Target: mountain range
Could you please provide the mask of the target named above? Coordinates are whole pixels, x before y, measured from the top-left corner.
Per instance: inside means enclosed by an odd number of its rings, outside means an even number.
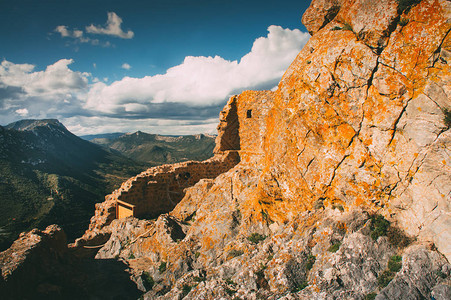
[[[0,128],[0,249],[7,248],[20,232],[36,227],[41,228],[53,223],[61,224],[70,239],[80,236],[88,225],[95,203],[103,201],[104,197],[128,178],[135,175],[150,166],[163,163],[211,156],[214,139],[205,136],[169,137],[147,134],[140,132],[132,134],[111,134],[98,137],[90,142],[71,133],[58,120],[52,119],[42,120],[20,120]],[[186,148],[179,150],[178,146],[182,147],[185,142]],[[196,142],[201,145],[196,152]],[[154,141],[154,146],[150,146],[150,140]]]
[[[91,141],[91,142],[104,147],[115,150],[127,157],[135,160],[139,162],[147,163],[151,165],[157,165],[169,163],[173,163],[190,160],[194,160],[199,161],[207,159],[212,156],[215,145],[215,136],[201,134],[184,136],[166,136],[138,131],[134,133],[124,133],[126,134],[115,133],[103,135],[86,136],[82,137]]]

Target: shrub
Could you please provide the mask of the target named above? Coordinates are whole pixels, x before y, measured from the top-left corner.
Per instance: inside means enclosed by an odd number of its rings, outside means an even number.
[[[399,248],[404,248],[408,246],[412,241],[412,238],[409,237],[400,229],[392,226],[388,228],[387,235],[389,242],[393,245],[398,247]]]
[[[147,272],[143,272],[141,276],[141,277],[144,282],[144,283],[148,289],[152,289],[155,283],[155,282],[152,276]]]
[[[444,117],[444,122],[448,129],[449,128],[451,127],[451,110],[449,110],[445,108],[443,111],[445,116]]]
[[[318,209],[324,208],[324,200],[325,199],[321,198],[317,200],[316,200],[313,205],[313,208],[316,210],[320,210]]]
[[[134,252],[130,252],[128,259],[135,259],[135,257],[133,253]]]
[[[421,2],[421,0],[397,0],[398,2],[398,11],[401,12],[409,12],[411,8],[412,7]]]
[[[398,23],[401,27],[403,27],[407,25],[409,23],[409,19],[405,18],[401,18]]]
[[[161,261],[159,268],[159,272],[162,273],[166,271],[167,263],[163,261],[162,263]]]
[[[306,270],[311,270],[316,260],[316,257],[315,256],[310,254],[309,256],[308,254],[306,265]]]
[[[192,288],[193,287],[187,284],[184,284],[182,288],[182,298],[183,298],[187,295],[188,295]]]
[[[354,31],[353,30],[353,29],[351,25],[347,23],[345,23],[342,28],[342,30]]]
[[[333,243],[329,248],[328,251],[333,252],[333,253],[337,251],[338,251],[338,250],[340,247],[342,243],[338,241],[338,242]]]
[[[437,276],[443,279],[444,279],[448,276],[440,270],[438,270],[435,272]]]
[[[308,286],[309,285],[307,281],[304,281],[298,284],[294,284],[296,285],[290,290],[295,293],[296,292],[298,292],[302,290]]]
[[[255,244],[257,244],[261,241],[265,240],[266,238],[266,236],[264,235],[262,235],[258,233],[252,233],[247,239],[251,242]]]
[[[402,257],[397,255],[390,257],[389,261],[388,262],[388,269],[392,272],[398,272],[402,267]]]
[[[232,249],[228,254],[230,258],[231,256],[232,258],[240,256],[244,254],[244,251],[240,250]]]
[[[335,31],[343,29],[342,28],[338,26],[333,26],[335,27],[331,28],[331,31]]]
[[[366,295],[365,294],[364,300],[374,300],[376,298],[377,294],[378,293],[373,292],[371,293],[370,293]]]
[[[380,236],[383,236],[387,234],[387,231],[390,224],[382,215],[378,215],[374,216],[375,215],[371,216],[371,231],[370,235],[373,240],[377,240]]]
[[[385,270],[379,275],[377,279],[378,283],[378,285],[382,288],[386,287],[394,277],[395,274],[389,270]]]
[[[204,277],[195,276],[193,279],[193,281],[198,282],[202,282],[206,280]]]
[[[333,204],[332,207],[333,209],[337,209],[341,212],[344,212],[344,207],[340,204]]]
[[[236,293],[236,291],[228,287],[225,287],[224,289],[226,293],[230,296],[231,296]]]

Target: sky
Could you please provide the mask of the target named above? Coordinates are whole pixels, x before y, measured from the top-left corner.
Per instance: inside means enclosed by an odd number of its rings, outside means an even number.
[[[197,0],[124,0],[0,0],[0,126],[22,119],[57,118],[76,135],[142,131],[152,133],[179,135],[201,133],[215,134],[219,113],[230,96],[246,90],[275,89],[283,74],[310,37],[300,19],[311,1]]]

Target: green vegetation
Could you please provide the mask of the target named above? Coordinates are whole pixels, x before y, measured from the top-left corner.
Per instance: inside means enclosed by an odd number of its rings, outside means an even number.
[[[351,31],[353,31],[353,29],[351,25],[347,23],[345,23],[342,28],[342,30]]]
[[[341,212],[344,212],[344,207],[340,204],[333,204],[332,207],[333,209],[337,209]]]
[[[381,215],[372,215],[371,218],[371,226],[370,224],[371,231],[370,235],[373,240],[377,240],[380,236],[384,236],[387,235],[387,231],[389,227],[390,223]]]
[[[440,270],[437,270],[436,273],[437,276],[443,279],[444,279],[448,276]]]
[[[141,276],[141,277],[143,281],[146,286],[147,289],[152,289],[155,283],[155,282],[152,276],[147,272],[143,272]]]
[[[447,128],[450,128],[451,126],[451,110],[449,110],[445,108],[444,110],[443,108],[444,116],[445,114],[444,120],[445,126],[446,124]]]
[[[337,31],[342,29],[342,27],[338,26],[333,26],[335,27],[331,28],[331,31]]]
[[[205,277],[202,277],[196,276],[192,279],[196,282],[202,282],[206,280]]]
[[[389,262],[388,260],[387,267],[388,269],[384,270],[377,278],[378,284],[381,288],[383,288],[388,285],[395,276],[398,271],[401,270],[402,266],[402,257],[397,255],[393,255],[395,256],[390,257]]]
[[[188,285],[189,284],[184,284],[182,287],[182,298],[183,298],[187,295],[188,295],[191,290],[192,290],[192,286]]]
[[[310,254],[311,255],[308,255],[306,263],[306,270],[311,270],[316,260],[316,257],[315,256]]]
[[[308,286],[309,285],[307,281],[304,281],[300,283],[295,285],[295,286],[290,290],[294,293],[298,292],[302,290]]]
[[[236,292],[236,291],[226,286],[227,287],[224,287],[225,292],[230,296],[234,295]]]
[[[162,263],[161,261],[159,268],[158,268],[160,273],[161,273],[165,272],[167,267],[167,263],[163,261]]]
[[[402,27],[406,26],[409,22],[409,19],[407,18],[401,18],[398,23],[398,25],[400,25]]]
[[[264,235],[262,235],[258,233],[253,233],[248,237],[246,238],[251,242],[255,244],[257,244],[261,241],[265,240],[266,238],[266,236]]]
[[[334,243],[328,248],[329,253],[330,252],[334,252],[333,253],[337,251],[338,251],[338,250],[340,247],[342,243],[339,241]]]
[[[244,254],[244,251],[240,250],[233,249],[229,251],[228,256],[233,258],[236,257],[240,256]]]
[[[387,231],[387,236],[389,241],[392,245],[396,246],[401,249],[407,247],[413,240],[413,239],[407,236],[403,231],[398,228],[391,226],[390,226]]]
[[[133,252],[130,252],[128,259],[135,259],[135,254],[134,256]]]
[[[90,141],[101,146],[118,151],[125,156],[136,161],[146,163],[153,165],[158,165],[191,160],[201,161],[209,158],[213,156],[213,150],[215,146],[215,138],[211,136],[201,135],[177,136],[162,136],[138,131],[131,134],[124,134],[120,136],[113,136],[109,138],[99,138],[93,139]]]
[[[396,255],[391,257],[390,258],[388,264],[388,268],[391,272],[395,272],[395,273],[399,271],[402,267],[402,257],[398,255]]]
[[[394,278],[395,274],[389,270],[385,270],[380,274],[379,275],[377,279],[378,283],[378,285],[382,288],[386,287],[391,281]]]
[[[0,135],[2,142],[0,153],[0,194],[2,198],[0,202],[0,251],[10,246],[11,242],[16,239],[19,233],[34,228],[42,229],[51,224],[58,224],[64,229],[69,241],[83,234],[93,213],[95,203],[104,201],[104,196],[120,185],[126,179],[140,172],[146,168],[143,164],[135,162],[118,154],[101,148],[75,136],[54,120],[17,122],[1,128]]]
[[[376,298],[377,294],[378,293],[373,292],[371,293],[370,293],[366,295],[365,294],[364,300],[374,300]]]
[[[324,200],[325,199],[321,198],[319,199],[318,199],[314,202],[313,207],[316,210],[323,209],[324,207]]]
[[[416,5],[422,1],[420,0],[397,0],[398,2],[398,11],[402,13],[403,12],[404,12],[408,13],[412,7]]]

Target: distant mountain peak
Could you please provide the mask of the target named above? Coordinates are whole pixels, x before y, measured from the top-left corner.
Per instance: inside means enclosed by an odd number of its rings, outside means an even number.
[[[57,128],[61,130],[67,131],[66,127],[60,122],[56,119],[23,119],[25,120],[20,120],[9,124],[5,127],[9,129],[14,129],[20,131],[32,131],[38,127],[42,127]]]

